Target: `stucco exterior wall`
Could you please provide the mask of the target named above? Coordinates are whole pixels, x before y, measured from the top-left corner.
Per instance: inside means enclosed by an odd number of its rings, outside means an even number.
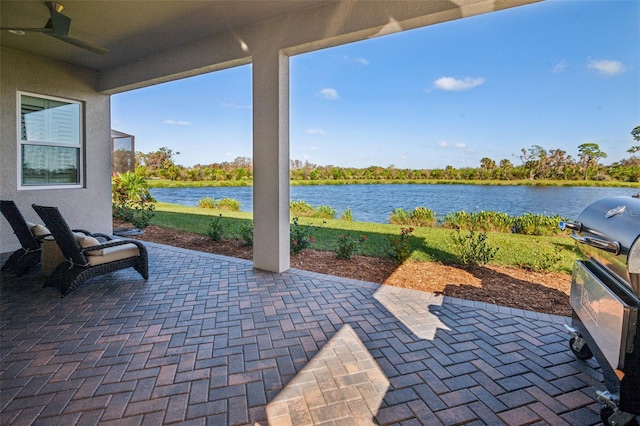
[[[33,203],[58,207],[72,228],[83,228],[98,232],[110,233],[112,229],[110,187],[111,162],[110,141],[110,96],[96,91],[97,73],[62,63],[3,48],[0,52],[0,198],[14,200],[28,221],[42,223],[31,207]],[[17,90],[81,101],[83,105],[84,119],[84,188],[74,189],[18,190],[18,159]],[[0,253],[18,249],[19,243],[3,216],[0,220]]]

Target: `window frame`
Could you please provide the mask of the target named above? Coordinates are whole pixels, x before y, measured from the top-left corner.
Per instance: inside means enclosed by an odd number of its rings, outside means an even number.
[[[83,102],[71,99],[52,96],[36,93],[24,91],[17,91],[17,109],[17,190],[24,190],[63,189],[75,189],[84,188],[85,177],[84,164],[85,141],[84,126],[85,121],[84,112],[85,110]],[[26,96],[77,105],[79,109],[77,118],[78,122],[78,144],[71,144],[62,142],[44,141],[31,141],[22,139],[22,96]],[[77,149],[78,157],[78,165],[77,169],[78,177],[77,182],[67,184],[58,182],[49,184],[23,184],[23,146],[39,146],[69,148]]]

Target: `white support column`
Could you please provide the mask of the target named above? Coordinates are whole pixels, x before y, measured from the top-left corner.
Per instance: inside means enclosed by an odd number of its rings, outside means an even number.
[[[290,197],[289,170],[289,57],[276,50],[260,50],[253,58],[253,166],[254,170],[253,205],[254,229],[253,258],[255,268],[276,272],[282,272],[290,268],[289,227],[289,201]]]

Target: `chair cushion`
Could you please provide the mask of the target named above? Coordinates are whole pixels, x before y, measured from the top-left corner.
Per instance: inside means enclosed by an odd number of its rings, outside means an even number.
[[[111,247],[100,250],[98,251],[103,253],[99,255],[93,255],[87,256],[88,265],[94,266],[140,255],[139,249],[137,245],[131,243],[127,243],[119,246]]]
[[[47,228],[40,224],[36,224],[28,222],[27,223],[27,224],[33,235],[36,237],[48,235],[50,234],[49,230]]]
[[[82,248],[86,248],[95,246],[100,245],[100,242],[95,238],[91,236],[85,235],[81,233],[75,233],[77,241]],[[94,250],[85,252],[86,255],[91,256],[99,256],[103,255],[103,250]]]

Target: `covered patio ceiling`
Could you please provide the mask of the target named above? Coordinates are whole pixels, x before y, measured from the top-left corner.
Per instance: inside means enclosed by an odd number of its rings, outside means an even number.
[[[540,0],[431,0],[427,1],[299,0],[257,0],[159,1],[139,0],[127,1],[61,0],[62,14],[72,19],[68,36],[109,49],[107,54],[99,55],[41,33],[33,32],[17,35],[4,31],[0,32],[0,46],[71,64],[100,73],[100,91],[114,93],[250,62],[265,38],[265,28],[272,28],[270,44],[279,49],[288,48],[287,54],[300,53],[445,21],[536,2]],[[0,27],[5,28],[43,28],[49,18],[49,9],[45,1],[3,0],[0,5]]]
[[[39,33],[29,33],[19,36],[4,31],[0,38],[0,45],[10,48],[61,61],[97,71],[105,71],[156,54],[180,48],[225,32],[233,31],[270,19],[331,3],[337,0],[227,1],[94,1],[62,0],[58,3],[64,6],[63,14],[71,18],[70,36],[110,49],[108,54],[98,55]],[[3,0],[0,5],[0,23],[2,28],[43,28],[49,17],[49,10],[44,1]]]

